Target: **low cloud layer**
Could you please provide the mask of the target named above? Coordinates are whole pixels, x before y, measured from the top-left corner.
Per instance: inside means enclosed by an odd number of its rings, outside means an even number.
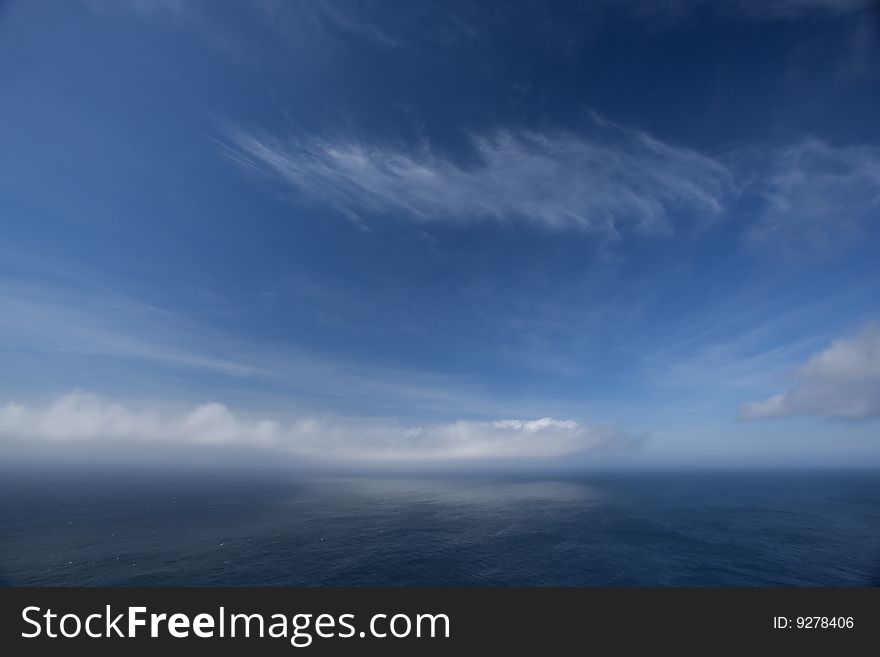
[[[721,211],[723,198],[730,190],[730,173],[723,164],[691,150],[666,144],[642,132],[625,129],[597,117],[597,132],[591,136],[560,132],[501,131],[472,137],[478,162],[465,167],[426,149],[414,152],[353,141],[304,140],[281,140],[238,129],[231,134],[227,155],[238,162],[280,178],[303,195],[359,219],[374,213],[391,213],[417,220],[447,220],[465,222],[480,220],[526,221],[553,228],[577,228],[613,236],[630,231],[669,232],[673,229],[670,212],[712,216]]]
[[[32,406],[13,403],[0,407],[0,440],[37,443],[65,444],[99,442],[117,445],[152,444],[161,450],[178,446],[230,447],[269,451],[321,461],[374,462],[424,462],[491,459],[510,460],[553,459],[582,453],[604,447],[636,445],[637,441],[631,436],[610,426],[590,427],[571,420],[544,418],[533,420],[464,421],[416,426],[372,419],[298,418],[287,421],[238,417],[223,404],[207,403],[188,410],[175,412],[153,408],[135,408],[82,392],[74,392],[60,397],[45,406]]]
[[[835,341],[826,349],[813,357],[795,372],[796,386],[790,390],[761,401],[746,403],[741,406],[741,416],[746,419],[781,417],[806,414],[838,419],[866,419],[880,416],[880,325],[871,324],[854,337]]]

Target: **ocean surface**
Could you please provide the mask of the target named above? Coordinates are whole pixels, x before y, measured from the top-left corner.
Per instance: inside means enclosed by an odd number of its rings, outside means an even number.
[[[7,585],[274,585],[681,586],[843,586],[880,584],[880,472],[797,472],[608,473],[555,478],[528,477],[312,478],[155,473],[124,474],[5,471],[0,476],[0,583]]]

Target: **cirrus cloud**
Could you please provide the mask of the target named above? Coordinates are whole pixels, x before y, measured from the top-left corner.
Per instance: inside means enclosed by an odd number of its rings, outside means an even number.
[[[265,136],[239,128],[231,130],[224,154],[238,163],[268,174],[294,188],[300,195],[327,205],[361,221],[366,215],[391,214],[418,221],[439,220],[466,222],[485,220],[525,221],[552,228],[575,228],[611,236],[634,231],[668,233],[675,231],[671,214],[716,215],[722,211],[724,197],[732,191],[730,171],[723,164],[696,151],[667,144],[641,131],[627,129],[595,116],[596,131],[591,136],[561,131],[500,130],[471,137],[477,163],[466,167],[424,148],[414,152],[355,140],[300,139]]]

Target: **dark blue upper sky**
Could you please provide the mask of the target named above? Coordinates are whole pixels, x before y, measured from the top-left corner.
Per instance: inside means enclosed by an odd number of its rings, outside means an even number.
[[[6,2],[0,11],[0,437],[150,439],[156,431],[187,443],[243,443],[313,457],[396,459],[610,457],[656,462],[878,462],[875,418],[880,414],[880,257],[880,14],[875,3],[859,0],[512,2],[217,2],[92,0],[87,2]]]

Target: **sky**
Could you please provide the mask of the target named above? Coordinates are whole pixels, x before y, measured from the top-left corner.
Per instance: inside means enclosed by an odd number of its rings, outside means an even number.
[[[0,448],[7,458],[261,459],[302,465],[371,464],[464,468],[480,466],[880,465],[880,5],[870,0],[677,0],[598,2],[318,1],[50,0],[0,3]]]

